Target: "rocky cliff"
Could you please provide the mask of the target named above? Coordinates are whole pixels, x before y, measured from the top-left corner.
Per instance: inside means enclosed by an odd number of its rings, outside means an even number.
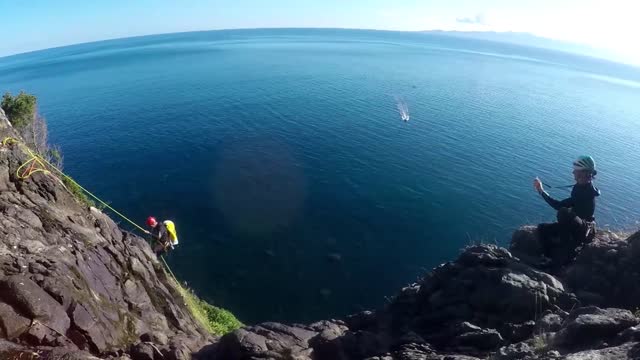
[[[173,282],[169,279],[145,240],[122,230],[107,216],[98,210],[81,205],[54,176],[39,172],[24,180],[16,179],[16,169],[28,158],[18,145],[0,146],[0,340],[0,359],[60,359],[129,358],[128,353],[135,358],[189,359],[191,354],[213,340],[191,316]],[[0,109],[0,140],[15,134]]]
[[[627,238],[605,231],[599,232],[595,240],[584,248],[573,263],[552,275],[536,268],[534,260],[539,259],[539,248],[534,227],[524,227],[514,234],[510,251],[493,245],[468,246],[455,261],[443,264],[428,273],[418,282],[402,289],[383,309],[352,315],[345,319],[324,321],[308,325],[287,325],[268,323],[244,328],[225,336],[208,351],[208,359],[282,359],[346,360],[350,359],[387,360],[565,359],[569,360],[592,359],[640,359],[640,335],[639,320],[632,311],[640,304],[640,233]]]
[[[0,339],[0,359],[71,359],[110,358],[152,360],[196,358],[218,360],[272,359],[277,360],[379,360],[568,359],[640,359],[640,330],[635,312],[640,305],[640,232],[629,237],[601,230],[569,265],[551,272],[540,268],[540,250],[534,227],[525,227],[515,232],[509,250],[491,244],[466,247],[456,260],[441,265],[424,275],[421,280],[404,288],[381,309],[306,325],[267,323],[242,328],[219,339],[211,339],[186,310],[180,296],[143,239],[123,231],[108,217],[96,210],[83,207],[52,177],[39,172],[24,182],[16,179],[14,173],[25,157],[18,147],[0,147]],[[0,117],[0,137],[13,132]]]

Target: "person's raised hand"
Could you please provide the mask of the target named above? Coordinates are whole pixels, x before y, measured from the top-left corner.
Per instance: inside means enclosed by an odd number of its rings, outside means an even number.
[[[536,191],[540,193],[544,191],[544,189],[541,180],[537,177],[536,177],[533,182],[534,188]]]

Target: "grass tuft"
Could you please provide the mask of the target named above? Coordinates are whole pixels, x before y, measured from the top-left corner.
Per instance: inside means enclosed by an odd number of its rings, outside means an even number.
[[[69,178],[62,176],[61,178],[64,185],[66,187],[76,200],[88,207],[95,207],[96,205],[94,201],[88,197],[85,193],[75,181]]]
[[[243,326],[243,324],[230,312],[224,309],[212,305],[202,300],[191,290],[178,284],[177,287],[184,300],[187,307],[198,322],[211,334],[220,336],[233,331]]]

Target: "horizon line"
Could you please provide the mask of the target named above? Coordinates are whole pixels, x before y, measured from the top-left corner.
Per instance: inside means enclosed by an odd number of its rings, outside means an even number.
[[[588,45],[540,36],[529,32],[480,30],[478,31],[454,30],[435,29],[413,30],[382,29],[366,28],[333,27],[250,27],[246,28],[233,28],[179,31],[144,34],[130,36],[107,38],[74,43],[65,44],[21,52],[5,55],[0,55],[0,61],[14,57],[18,57],[35,53],[64,48],[106,42],[140,38],[178,34],[199,33],[225,31],[277,30],[353,30],[404,33],[426,33],[430,32],[441,33],[463,33],[470,34],[474,33],[513,34],[527,35],[544,40],[562,43],[589,47]],[[640,64],[637,64],[603,56],[599,56],[572,51],[541,46],[525,44],[488,39],[475,39],[488,42],[505,43],[526,47],[536,48],[561,52],[571,54],[633,67],[639,68]],[[594,50],[599,49],[590,47]]]
[[[0,55],[0,59],[42,51],[50,50],[80,45],[104,42],[155,36],[178,34],[207,32],[222,31],[262,30],[301,30],[305,29],[318,30],[358,30],[388,32],[410,33],[431,32],[436,32],[481,33],[512,34],[525,34],[530,35],[544,39],[556,41],[562,41],[554,39],[543,37],[527,32],[505,31],[471,31],[453,30],[435,29],[413,30],[384,29],[348,27],[251,27],[243,28],[238,28],[209,29],[201,30],[190,30],[171,32],[166,32],[143,34],[129,36],[106,38],[94,40],[63,44],[59,45],[3,55]]]

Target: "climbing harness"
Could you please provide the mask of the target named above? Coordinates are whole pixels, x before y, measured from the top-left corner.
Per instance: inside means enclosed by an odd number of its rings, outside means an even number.
[[[16,174],[17,178],[21,180],[25,180],[35,173],[40,172],[47,174],[53,173],[48,168],[52,169],[56,173],[76,186],[92,198],[130,224],[145,234],[148,234],[147,230],[140,226],[130,219],[115,209],[79,184],[72,178],[38,154],[31,150],[27,145],[12,137],[7,137],[2,141],[2,145],[5,146],[16,144],[31,157],[26,161],[17,169]],[[180,286],[180,283],[175,276],[163,256],[159,257],[175,282]],[[59,178],[55,178],[62,183]]]

